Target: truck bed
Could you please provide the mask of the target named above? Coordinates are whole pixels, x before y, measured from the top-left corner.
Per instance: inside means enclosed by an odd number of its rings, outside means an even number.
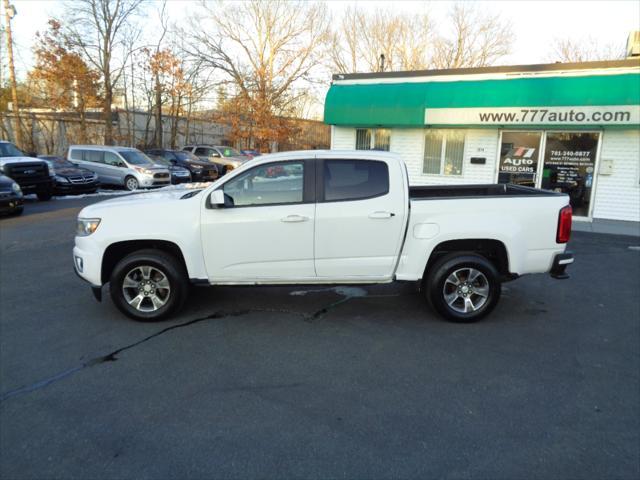
[[[511,197],[552,196],[563,195],[555,192],[511,184],[483,184],[479,185],[413,186],[409,186],[409,196],[411,200],[445,199],[448,198],[475,198],[498,197]]]

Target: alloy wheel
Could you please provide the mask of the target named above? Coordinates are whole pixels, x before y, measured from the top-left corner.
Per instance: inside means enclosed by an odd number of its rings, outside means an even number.
[[[459,313],[471,313],[480,310],[486,303],[488,299],[490,291],[489,282],[484,274],[475,268],[467,267],[455,270],[446,278],[443,288],[443,293],[445,301],[450,308]]]
[[[170,284],[167,276],[161,269],[147,265],[141,265],[134,268],[127,273],[124,278],[122,284],[122,292],[124,297],[128,304],[137,310],[143,312],[153,312],[163,307],[169,299],[171,292]]]

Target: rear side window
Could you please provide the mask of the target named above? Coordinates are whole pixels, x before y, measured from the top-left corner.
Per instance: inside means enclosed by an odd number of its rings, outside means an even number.
[[[84,160],[87,161],[97,163],[103,163],[104,161],[104,153],[103,151],[91,150],[86,150],[84,153]]]
[[[356,200],[371,198],[387,194],[389,190],[389,176],[388,167],[385,162],[366,160],[324,160],[324,201],[331,201]]]
[[[70,154],[70,158],[74,160],[83,160],[83,150],[76,149],[72,149]]]

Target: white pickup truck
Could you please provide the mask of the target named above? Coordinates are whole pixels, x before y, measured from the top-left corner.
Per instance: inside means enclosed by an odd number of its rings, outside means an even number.
[[[572,214],[567,195],[512,185],[488,185],[409,187],[406,164],[395,154],[370,151],[302,151],[260,156],[203,189],[163,191],[138,194],[102,202],[84,208],[79,214],[73,255],[75,271],[92,285],[96,299],[101,300],[101,287],[109,281],[112,300],[123,313],[137,320],[158,320],[178,310],[186,299],[189,284],[219,285],[296,284],[368,284],[401,281],[417,282],[432,307],[445,318],[461,322],[475,321],[490,312],[499,300],[502,282],[526,274],[550,272],[555,278],[568,278],[564,270],[574,257],[564,250],[570,235]]]

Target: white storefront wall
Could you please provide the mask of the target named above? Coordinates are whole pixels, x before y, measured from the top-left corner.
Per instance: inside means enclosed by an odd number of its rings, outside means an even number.
[[[640,222],[640,129],[624,130],[605,129],[601,134],[599,156],[596,160],[595,192],[593,196],[592,218],[636,222]],[[471,184],[493,183],[497,182],[497,163],[499,159],[500,129],[466,129],[462,175],[431,175],[423,173],[424,141],[424,129],[414,129],[391,129],[390,144],[390,151],[399,154],[405,162],[408,168],[410,185]],[[337,150],[354,150],[356,143],[356,128],[331,126],[331,148]],[[471,157],[486,157],[486,164],[470,164]],[[603,164],[612,167],[603,170]]]

